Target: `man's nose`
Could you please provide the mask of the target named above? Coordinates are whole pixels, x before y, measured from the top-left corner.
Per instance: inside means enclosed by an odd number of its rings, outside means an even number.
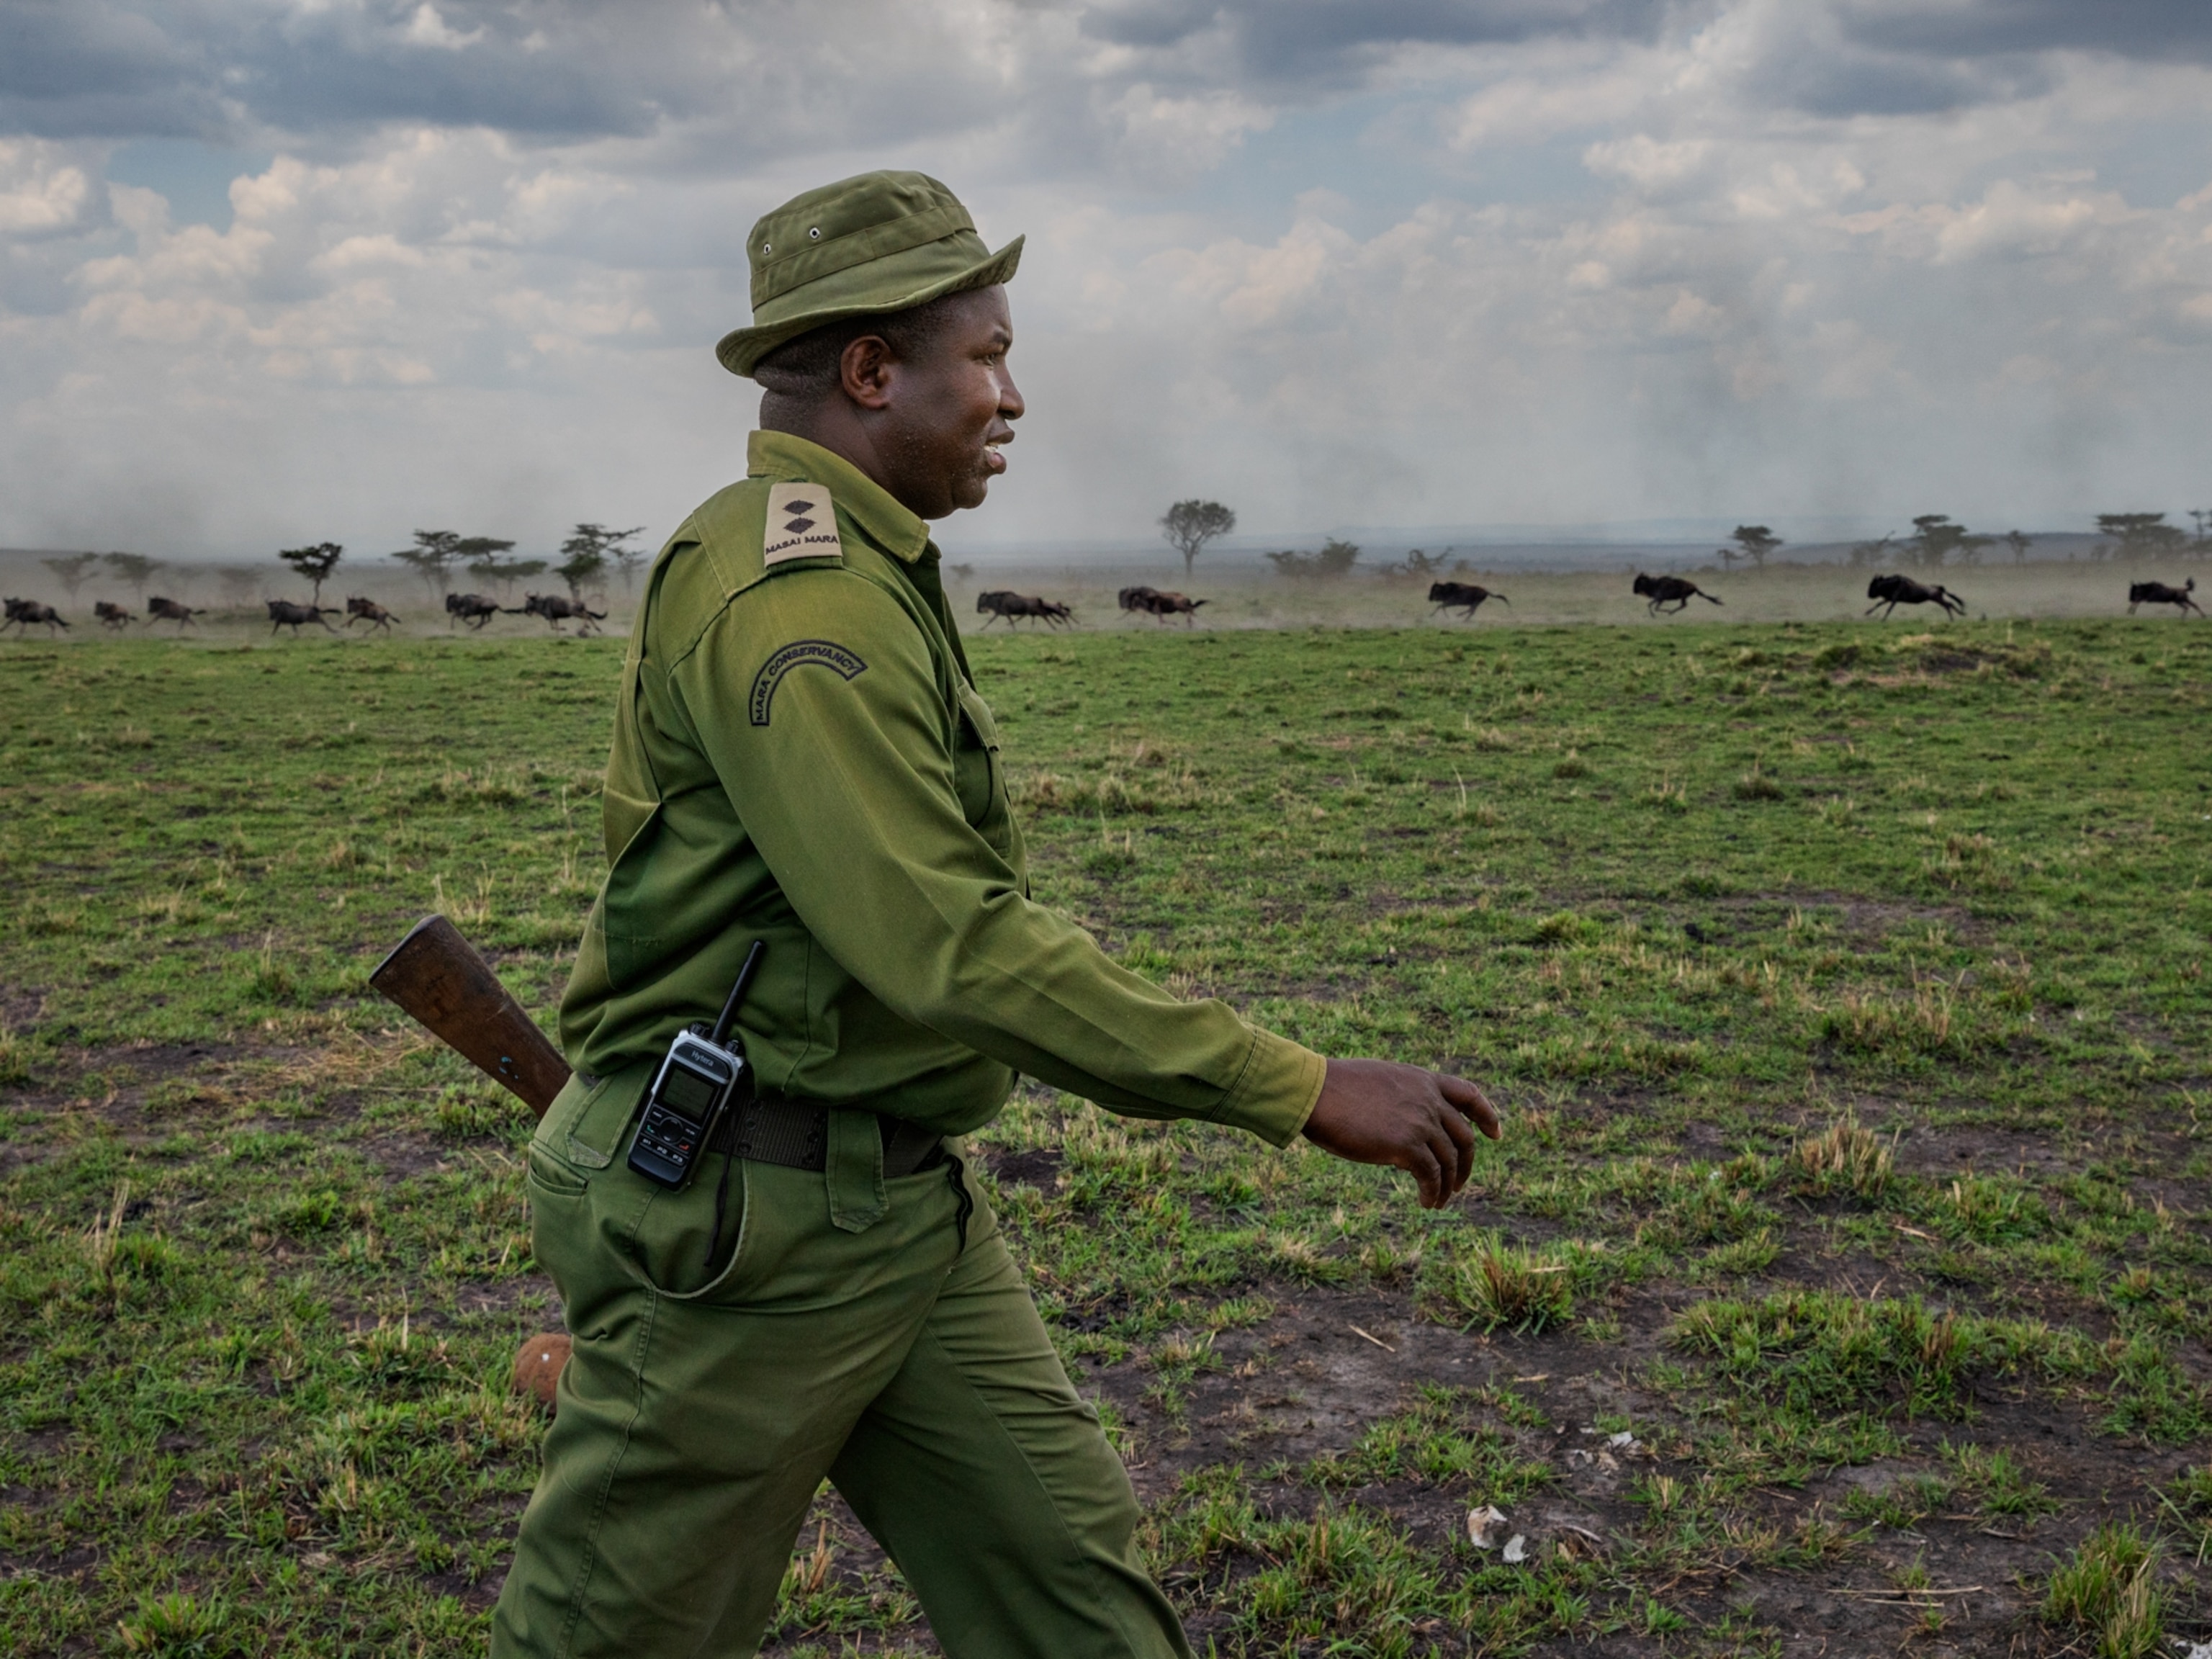
[[[1000,379],[1000,395],[998,409],[1001,416],[1010,422],[1019,419],[1025,411],[1025,402],[1010,375],[1002,374]]]

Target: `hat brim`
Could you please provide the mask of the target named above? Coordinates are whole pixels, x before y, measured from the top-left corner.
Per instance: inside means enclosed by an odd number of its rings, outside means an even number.
[[[784,343],[828,324],[855,317],[885,315],[912,308],[957,292],[1003,283],[1012,279],[1018,268],[1024,239],[1019,235],[1006,246],[966,270],[939,279],[891,300],[866,304],[843,303],[823,307],[772,323],[736,329],[721,337],[715,349],[718,359],[731,374],[750,378],[762,359]]]

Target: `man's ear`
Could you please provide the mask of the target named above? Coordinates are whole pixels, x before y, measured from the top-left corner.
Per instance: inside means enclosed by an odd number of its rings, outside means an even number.
[[[865,335],[848,343],[840,356],[840,384],[846,397],[861,408],[875,410],[887,406],[896,360],[888,343],[878,335]]]

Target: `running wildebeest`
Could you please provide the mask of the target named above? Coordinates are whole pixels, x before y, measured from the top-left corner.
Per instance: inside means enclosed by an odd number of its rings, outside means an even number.
[[[544,617],[556,633],[562,620],[575,619],[580,623],[579,633],[597,632],[595,623],[605,619],[607,613],[592,611],[580,601],[574,601],[558,595],[540,595],[533,593],[526,596],[526,605],[507,611],[507,614],[532,615]]]
[[[1008,590],[995,590],[978,594],[976,613],[989,615],[984,627],[1000,618],[1008,620],[1011,626],[1024,618],[1042,619],[1049,627],[1073,621],[1070,606],[1039,597],[1024,596]]]
[[[306,623],[313,623],[335,634],[337,630],[323,619],[325,614],[338,614],[335,608],[325,608],[312,605],[304,605],[282,599],[266,600],[269,616],[272,623],[272,635],[280,627],[291,626],[296,638],[299,629]]]
[[[0,623],[0,632],[9,626],[20,625],[27,635],[29,625],[42,624],[48,626],[51,636],[55,629],[67,629],[70,626],[53,608],[40,602],[9,598],[4,600],[5,621]]]
[[[96,619],[112,629],[119,629],[129,626],[134,619],[126,608],[109,601],[95,601],[94,611]]]
[[[348,596],[345,607],[349,617],[348,627],[359,621],[367,621],[374,627],[389,630],[392,623],[399,619],[379,604],[364,597]]]
[[[1668,575],[1654,577],[1638,572],[1634,580],[1632,591],[1635,595],[1649,598],[1648,614],[1656,615],[1662,606],[1671,605],[1674,614],[1685,609],[1692,598],[1702,598],[1719,606],[1723,602],[1686,579]]]
[[[1876,610],[1882,610],[1885,621],[1898,605],[1937,604],[1947,616],[1963,617],[1966,608],[1961,599],[1940,585],[1925,585],[1899,573],[1874,576],[1868,587],[1868,596],[1875,601],[1864,614],[1870,615]]]
[[[1188,624],[1194,625],[1194,611],[1207,600],[1192,599],[1178,592],[1164,592],[1144,585],[1121,590],[1118,599],[1124,611],[1144,611],[1163,623],[1170,615],[1183,614]]]
[[[178,601],[161,596],[152,596],[148,600],[148,615],[155,621],[167,620],[178,623],[179,626],[191,623],[195,617],[202,612],[199,608],[190,607]]]
[[[479,631],[487,625],[491,617],[501,613],[501,607],[490,599],[477,593],[449,594],[445,595],[444,605],[449,614],[449,628],[456,619]]]
[[[1480,605],[1490,599],[1510,605],[1506,597],[1477,584],[1452,581],[1437,581],[1431,586],[1427,597],[1437,610],[1462,609],[1466,617],[1471,620]]]
[[[2196,584],[2192,576],[2179,588],[2155,580],[2130,583],[2128,611],[2133,615],[2140,604],[2148,603],[2176,605],[2185,614],[2192,610],[2201,616],[2207,614],[2191,599]]]

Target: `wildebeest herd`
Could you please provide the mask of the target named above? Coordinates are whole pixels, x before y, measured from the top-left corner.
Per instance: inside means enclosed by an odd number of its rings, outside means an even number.
[[[557,633],[564,622],[576,621],[579,634],[596,633],[608,613],[559,595],[528,594],[521,607],[507,607],[480,593],[447,593],[442,601],[450,623],[480,631],[497,615],[538,616]],[[338,615],[387,633],[402,618],[368,597],[349,595],[343,610],[275,599],[265,602],[272,632],[313,624],[336,634],[325,617]],[[1944,586],[1894,573],[1875,575],[1868,585],[1869,614],[1889,617],[1899,605],[1935,605],[1946,617],[1964,617],[1966,603]],[[975,609],[988,627],[996,621],[1039,620],[1052,628],[1073,623],[1075,612],[1064,602],[1003,589],[979,593]],[[1696,598],[1719,607],[1724,601],[1686,578],[1637,572],[1632,584],[1632,594],[1647,601],[1647,614],[1679,615]],[[1162,623],[1178,615],[1191,627],[1206,600],[1139,584],[1118,590],[1118,607],[1126,613],[1150,615]],[[1469,621],[1489,600],[1510,605],[1504,594],[1471,581],[1437,580],[1427,590],[1431,613],[1455,611]],[[2130,615],[2143,605],[2172,605],[2183,615],[2207,615],[2194,599],[2194,577],[2176,586],[2155,580],[2131,582],[2127,600]],[[46,627],[51,637],[70,626],[54,607],[38,601],[8,597],[0,630]],[[208,611],[155,595],[146,602],[148,622],[171,622],[186,627]],[[137,620],[125,606],[103,599],[94,604],[94,618],[114,631]]]
[[[449,617],[449,627],[458,622],[480,632],[495,615],[526,615],[543,617],[556,633],[563,620],[578,620],[580,634],[597,632],[596,623],[605,620],[608,612],[590,611],[582,602],[555,595],[528,594],[522,607],[503,607],[485,596],[472,592],[445,595],[444,606]]]
[[[557,633],[564,621],[577,621],[580,633],[595,632],[609,613],[589,609],[583,602],[556,595],[529,594],[523,607],[504,607],[480,594],[447,594],[444,601],[451,625],[457,621],[479,630],[498,614],[540,617]],[[386,632],[402,618],[377,602],[362,596],[349,596],[343,610],[283,599],[264,601],[272,634],[289,626],[295,635],[304,625],[318,625],[335,634],[325,617],[344,615],[349,627],[362,621]],[[0,629],[46,626],[50,637],[70,626],[54,607],[38,601],[8,597]],[[173,599],[155,595],[148,599],[146,611],[149,621],[190,625],[208,612],[205,607],[191,607]],[[120,630],[137,620],[125,606],[100,599],[94,605],[94,618],[112,630]],[[1068,615],[1065,606],[1053,607],[1062,620]]]
[[[1924,583],[1899,573],[1875,575],[1869,584],[1869,615],[1879,610],[1886,620],[1899,605],[1935,605],[1948,617],[1964,617],[1966,602],[1942,585]],[[1647,615],[1679,614],[1696,598],[1721,607],[1724,601],[1685,577],[1637,572],[1632,578],[1632,593],[1647,601]],[[1028,617],[1055,626],[1073,620],[1067,605],[1003,589],[980,593],[975,610],[990,622],[1006,618],[1012,624]],[[1122,611],[1147,613],[1162,622],[1176,614],[1194,624],[1196,608],[1208,602],[1141,585],[1121,589],[1117,597]],[[1510,605],[1505,594],[1471,581],[1437,580],[1427,590],[1432,612],[1455,611],[1470,621],[1486,601]],[[2187,611],[2206,614],[2193,602],[2194,578],[2178,588],[2154,581],[2132,583],[2130,591],[2130,614],[2143,603],[2172,605]]]

